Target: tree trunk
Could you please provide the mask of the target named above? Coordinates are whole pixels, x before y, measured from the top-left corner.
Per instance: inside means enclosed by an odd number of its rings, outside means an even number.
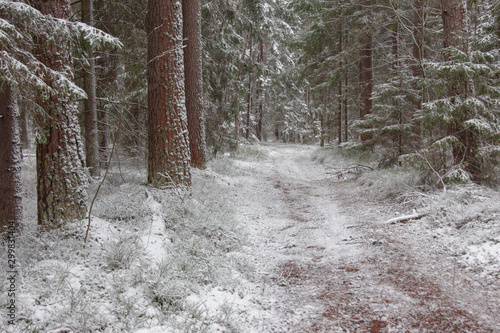
[[[421,110],[424,99],[424,89],[418,82],[423,79],[423,60],[424,58],[423,53],[424,31],[424,0],[414,0],[413,3],[414,17],[413,22],[414,26],[413,33],[413,41],[412,54],[413,56],[411,69],[414,80],[413,89],[418,92],[420,92],[419,96],[412,102],[415,108],[415,112]],[[421,124],[419,119],[412,115],[413,127],[413,132],[415,136],[414,144],[416,149],[420,149],[423,145],[422,139]]]
[[[363,31],[360,40],[361,49],[360,50],[359,73],[359,80],[361,96],[361,100],[360,119],[365,119],[366,115],[371,114],[372,104],[372,100],[371,100],[373,88],[372,47],[372,33],[370,32],[368,27],[364,27],[365,31]],[[372,0],[365,0],[361,5],[367,8],[370,8],[372,4]],[[365,141],[372,137],[368,135],[362,135],[360,140]]]
[[[320,115],[320,124],[321,128],[320,135],[320,147],[324,147],[325,143],[327,122],[327,106],[328,100],[327,93],[324,98],[323,105],[323,111]]]
[[[96,177],[100,176],[99,150],[98,139],[97,116],[96,80],[95,65],[95,61],[92,46],[88,44],[88,58],[89,66],[83,70],[84,88],[88,98],[84,103],[85,144],[86,158],[86,165],[92,176]],[[82,21],[90,26],[94,26],[93,4],[93,0],[82,0]]]
[[[246,127],[245,139],[249,141],[250,133],[251,112],[252,108],[252,77],[253,63],[252,65],[253,57],[253,39],[250,31],[249,50],[249,55],[248,78],[248,87],[247,104]]]
[[[342,142],[342,82],[338,82],[338,99],[337,128],[338,144],[340,145]]]
[[[257,120],[257,126],[256,131],[257,137],[259,141],[262,141],[263,137],[263,132],[262,134],[263,128],[263,89],[262,85],[263,85],[262,79],[259,79],[258,84],[257,93],[256,91],[258,101],[259,101]],[[263,43],[264,42],[260,41],[259,46],[259,50],[258,62],[260,67],[261,67],[264,59],[264,48]],[[262,73],[260,73],[261,78],[262,77]]]
[[[186,104],[191,161],[191,166],[201,169],[206,168],[205,143],[204,123],[203,114],[202,65],[201,34],[201,7],[200,0],[183,0],[183,15],[184,51],[185,92],[186,96]]]
[[[345,75],[344,86],[345,87],[344,92],[344,142],[348,142],[348,97],[349,77],[349,72],[347,67],[345,70],[344,77]],[[344,42],[347,46],[347,33],[344,39]]]
[[[341,80],[340,80],[338,84],[338,107],[337,124],[337,128],[338,144],[340,145],[342,142],[342,86],[343,84]],[[339,55],[341,55],[343,51],[343,21],[341,18],[339,21],[339,42],[338,49]],[[341,60],[339,66],[341,68],[343,67],[343,63]]]
[[[30,123],[29,118],[29,113],[28,113],[24,104],[20,98],[19,97],[18,102],[18,103],[20,111],[20,127],[21,145],[23,149],[27,149],[30,148],[31,144]]]
[[[18,121],[19,111],[16,97],[10,86],[4,83],[2,88],[0,88],[0,191],[1,195],[0,206],[0,233],[6,230],[9,226],[15,227],[20,223],[22,216],[22,207],[21,166],[21,155],[20,138]]]
[[[107,121],[107,112],[102,108],[97,112],[98,120],[98,133],[99,155],[100,159],[99,163],[101,169],[106,169],[108,166],[109,152],[108,154],[109,136],[109,127]]]
[[[413,9],[414,13],[413,26],[414,24],[413,33],[413,39],[412,54],[413,56],[411,70],[412,68],[412,74],[414,78],[419,79],[422,77],[423,73],[422,69],[423,51],[424,21],[423,0],[413,0]],[[420,111],[422,102],[422,95],[419,96],[421,97],[414,101],[415,108]],[[414,85],[414,89],[418,90],[419,89],[418,85]]]
[[[87,177],[84,171],[83,155],[81,151],[80,128],[77,115],[78,111],[77,102],[65,92],[59,92],[55,89],[51,91],[40,91],[36,97],[36,102],[44,110],[36,115],[36,122],[40,129],[36,152],[37,158],[37,167],[38,223],[47,229],[51,229],[71,220],[84,218],[86,212],[87,192],[86,194]],[[47,35],[36,38],[37,59],[47,67],[47,72],[50,70],[66,74],[71,81],[73,73],[69,51],[64,43],[56,43]],[[39,0],[34,2],[34,7],[44,14],[63,19],[68,19],[71,13],[70,8],[70,2],[66,0]],[[44,73],[45,83],[50,87],[57,87],[57,81],[48,73]]]
[[[184,185],[189,186],[191,182],[189,141],[187,131],[187,119],[185,104],[183,51],[182,12],[181,2],[176,0],[149,0],[146,24],[148,39],[148,59],[147,66],[149,127],[148,136],[148,183],[156,187],[168,185]]]
[[[444,43],[445,52],[444,57],[444,61],[452,61],[452,49],[457,49],[465,53],[467,52],[466,25],[466,5],[464,0],[441,0],[442,12]],[[477,158],[477,139],[474,134],[464,123],[469,118],[468,111],[465,110],[456,114],[454,119],[449,126],[449,135],[453,135],[459,140],[460,144],[454,146],[453,153],[455,164],[462,164],[465,170],[471,173],[474,178],[478,178],[481,169],[480,164]],[[457,79],[450,76],[448,79],[448,96],[452,104],[457,103],[457,96],[464,100],[467,98],[467,82],[462,79]]]

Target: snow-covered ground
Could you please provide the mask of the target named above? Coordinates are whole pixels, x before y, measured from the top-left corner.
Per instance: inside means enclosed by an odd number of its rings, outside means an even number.
[[[309,146],[268,144],[260,146],[243,146],[235,157],[219,158],[211,162],[208,170],[195,172],[192,191],[177,190],[171,193],[144,187],[144,174],[132,171],[130,175],[111,177],[98,198],[93,217],[90,242],[84,249],[81,240],[86,221],[54,234],[37,237],[29,227],[19,239],[21,281],[18,300],[18,326],[3,326],[9,331],[28,332],[129,332],[144,333],[179,332],[500,332],[500,196],[498,192],[473,185],[449,188],[447,192],[423,192],[411,186],[413,174],[395,170],[373,170],[358,174],[361,168],[347,169],[351,162],[333,150]],[[407,215],[414,211],[421,216],[415,220],[387,223],[392,218]],[[28,170],[24,180],[33,179]],[[34,216],[27,208],[27,219]]]

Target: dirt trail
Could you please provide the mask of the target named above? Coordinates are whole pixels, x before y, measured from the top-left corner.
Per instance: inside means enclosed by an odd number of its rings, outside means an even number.
[[[250,232],[251,245],[248,250],[257,266],[256,287],[252,301],[260,310],[247,319],[248,331],[255,332],[489,332],[500,331],[498,303],[491,303],[492,298],[485,299],[483,294],[474,292],[475,282],[458,273],[445,249],[440,249],[427,235],[409,235],[393,226],[379,224],[385,206],[360,197],[353,182],[337,183],[327,177],[325,168],[310,158],[313,148],[293,146],[267,147],[268,155],[261,163],[248,165],[249,173],[245,181],[237,184],[242,204],[240,213]]]

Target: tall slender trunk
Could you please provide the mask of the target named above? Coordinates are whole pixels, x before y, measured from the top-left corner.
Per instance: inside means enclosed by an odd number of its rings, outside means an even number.
[[[258,83],[258,87],[256,93],[258,99],[259,105],[258,104],[257,126],[256,131],[257,137],[259,141],[262,141],[263,137],[263,132],[262,134],[263,128],[263,86],[262,88],[263,82],[259,79]],[[263,66],[262,65],[264,58],[264,50],[263,43],[264,42],[260,41],[259,46],[259,53],[258,60],[259,66]],[[260,73],[260,76],[262,76],[262,73]]]
[[[183,51],[183,37],[182,8],[180,0],[149,0],[146,22],[148,38],[148,60],[147,65],[149,129],[148,134],[148,183],[156,187],[175,185],[191,185],[189,140],[187,130],[187,118],[185,104]]]
[[[205,143],[203,108],[202,69],[201,30],[201,7],[200,0],[183,0],[183,21],[184,47],[184,61],[185,83],[186,104],[191,162],[191,166],[201,169],[206,168]]]
[[[20,137],[18,120],[19,112],[16,95],[8,84],[4,84],[0,91],[0,191],[2,199],[0,201],[0,233],[6,230],[10,227],[16,228],[20,222],[22,217],[22,199],[21,176],[21,156]]]
[[[320,124],[321,128],[320,135],[320,147],[324,147],[327,134],[326,135],[327,129],[327,114],[328,94],[328,90],[323,99],[323,110],[321,114],[320,115]]]
[[[253,59],[253,39],[250,31],[249,48],[249,54],[248,77],[248,85],[247,104],[246,127],[246,131],[245,136],[246,140],[249,140],[250,134],[250,123],[251,119],[252,101],[252,79],[253,63],[252,65]]]
[[[454,48],[464,53],[468,52],[467,46],[466,25],[466,5],[465,0],[441,0],[442,12],[444,43],[445,52],[444,57],[444,61],[453,61],[452,53]],[[453,135],[459,140],[460,144],[454,146],[453,152],[455,164],[462,164],[465,170],[472,174],[474,178],[479,178],[481,169],[480,162],[477,157],[478,151],[478,140],[474,132],[463,123],[471,117],[469,113],[465,108],[464,112],[456,113],[455,118],[449,125],[449,135]],[[450,76],[448,79],[448,97],[452,105],[456,105],[458,98],[465,101],[467,97],[467,82]]]
[[[100,160],[99,162],[101,169],[106,169],[108,166],[109,154],[108,150],[109,142],[109,129],[106,111],[102,108],[97,112],[98,120],[98,130],[99,136],[98,134],[99,154]]]
[[[371,113],[372,105],[373,78],[372,47],[372,34],[369,30],[369,27],[364,27],[365,31],[363,31],[360,40],[361,49],[360,50],[359,73],[359,79],[361,98],[360,119],[365,119],[367,115]],[[372,0],[364,0],[361,5],[370,8],[372,4]],[[366,141],[372,137],[369,135],[361,135],[361,141]]]
[[[337,124],[337,128],[338,144],[340,145],[342,142],[342,85],[343,85],[342,81],[339,81],[338,86],[338,105]],[[343,51],[343,21],[341,18],[339,21],[339,40],[338,51],[339,55],[341,55]],[[343,63],[341,60],[339,65],[341,69],[343,67]]]
[[[412,68],[412,74],[416,81],[422,77],[423,73],[422,69],[423,51],[424,25],[424,0],[413,0],[413,9],[414,13],[413,24],[414,26],[413,30],[413,34],[412,57],[413,55],[411,70]],[[417,110],[421,110],[422,100],[422,94],[420,97],[413,102]],[[419,88],[418,84],[414,84],[414,89],[418,90]]]
[[[344,142],[348,142],[349,138],[348,137],[348,92],[347,94],[349,83],[349,73],[348,68],[345,69],[344,78],[345,76],[344,83],[344,88],[345,86],[344,93],[344,103],[343,101],[344,107]],[[347,45],[348,39],[347,41],[348,38],[347,33],[344,39],[344,43]]]
[[[84,89],[88,97],[84,104],[85,143],[86,159],[86,165],[92,176],[96,177],[100,176],[99,150],[98,139],[97,116],[96,80],[95,63],[95,59],[93,49],[91,45],[88,45],[87,51],[89,56],[88,60],[89,64],[88,68],[84,68],[83,74],[84,84]],[[82,0],[82,21],[90,26],[94,26],[93,0]]]
[[[31,144],[30,121],[29,114],[26,109],[26,108],[21,98],[18,98],[18,102],[20,113],[20,129],[21,145],[23,149],[25,149],[30,148]]]
[[[420,120],[415,117],[415,113],[421,110],[424,99],[424,90],[422,84],[418,82],[423,79],[423,61],[424,57],[423,52],[425,12],[424,10],[425,0],[413,0],[413,9],[414,13],[413,24],[414,25],[413,32],[413,41],[412,52],[413,58],[411,67],[414,80],[413,88],[416,92],[420,92],[418,96],[413,101],[413,103],[415,110],[414,114],[412,115],[413,131],[415,138],[414,142],[415,148],[419,149],[423,146]]]
[[[400,75],[400,42],[399,21],[396,16],[393,23],[392,32],[392,49],[393,61],[392,68],[394,77],[398,78],[398,89],[402,91],[402,87]],[[404,108],[398,100],[396,100],[395,105],[398,114],[398,128],[397,135],[394,141],[397,147],[398,155],[403,155],[403,145],[404,133],[403,126],[404,114],[403,116]],[[394,10],[398,10],[398,6],[396,5]]]
[[[54,90],[39,92],[36,97],[36,102],[44,111],[37,113],[35,120],[41,129],[37,144],[37,193],[38,223],[46,229],[51,229],[71,220],[83,218],[86,213],[87,192],[86,194],[87,177],[84,171],[84,162],[80,137],[80,128],[77,115],[78,111],[77,102],[69,96]],[[35,39],[38,60],[46,66],[45,82],[48,87],[56,87],[55,77],[49,71],[54,71],[67,76],[71,81],[73,73],[69,51],[64,43],[55,43],[49,35],[40,35]],[[34,7],[43,14],[62,19],[69,19],[71,13],[69,0],[38,0],[33,2]]]

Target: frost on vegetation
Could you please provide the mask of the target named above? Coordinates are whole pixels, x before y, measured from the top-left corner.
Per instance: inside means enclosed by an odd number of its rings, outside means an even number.
[[[55,18],[49,15],[44,15],[32,7],[21,2],[1,0],[0,5],[0,46],[1,50],[0,61],[0,74],[13,85],[26,84],[49,95],[55,95],[56,91],[62,94],[68,94],[75,98],[86,98],[86,94],[76,85],[72,81],[68,73],[54,71],[48,68],[35,58],[31,52],[34,42],[33,37],[46,36],[49,42],[59,47],[69,45],[66,41],[72,41],[72,47],[80,53],[84,53],[84,48],[78,49],[83,41],[96,48],[111,47],[122,47],[121,42],[116,38],[84,23]],[[49,80],[56,83],[54,87],[50,87],[46,84]]]
[[[446,242],[448,247],[461,256],[463,263],[470,269],[480,273],[486,277],[494,279],[498,279],[500,272],[500,195],[496,191],[470,184],[454,186],[445,193],[437,193],[419,197],[414,203],[419,210],[428,214],[417,223],[421,223],[432,233],[441,237],[443,242]]]
[[[264,160],[268,155],[267,151],[266,151],[265,147],[257,145],[253,145],[246,144],[242,145],[239,145],[234,154],[234,158],[244,160],[250,160],[257,161]]]
[[[97,199],[88,242],[83,248],[86,221],[69,224],[39,236],[28,228],[17,241],[21,289],[19,293],[19,319],[16,325],[17,332],[53,332],[66,330],[73,332],[149,332],[156,327],[168,332],[237,331],[232,321],[229,301],[212,303],[210,310],[204,306],[212,299],[223,296],[229,300],[242,299],[237,291],[242,271],[248,268],[238,254],[244,241],[244,236],[235,221],[231,206],[229,185],[215,172],[209,168],[203,171],[195,170],[192,190],[166,191],[128,183],[106,183]],[[0,271],[0,278],[4,279],[6,272]],[[22,172],[35,172],[26,168]],[[161,243],[152,246],[153,240]],[[210,290],[219,290],[215,294]]]

